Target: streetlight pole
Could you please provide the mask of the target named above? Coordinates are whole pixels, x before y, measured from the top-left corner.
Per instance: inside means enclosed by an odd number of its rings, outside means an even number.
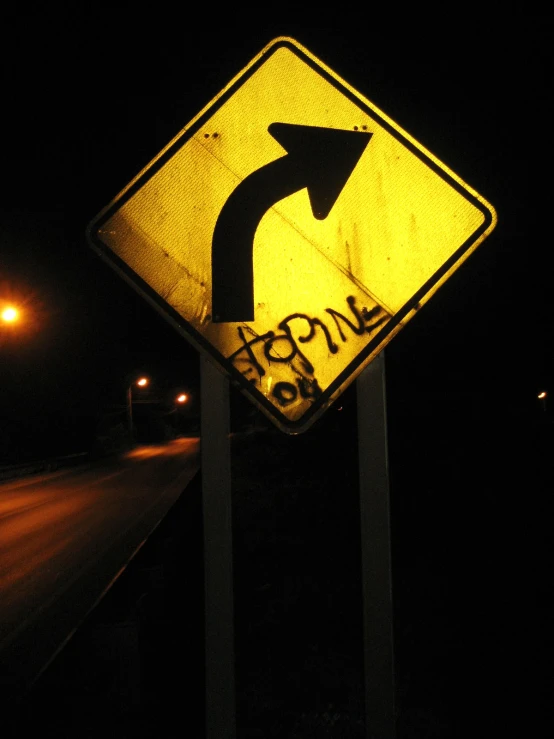
[[[133,441],[133,422],[132,399],[132,384],[129,384],[127,391],[127,414],[128,432],[130,440]]]
[[[179,428],[179,417],[178,410],[179,406],[183,406],[187,403],[188,399],[188,394],[180,392],[175,399],[175,407],[173,411],[174,415],[174,419],[173,423],[174,431],[176,437],[178,436]]]
[[[127,398],[126,398],[128,430],[130,441],[133,442],[134,440],[133,411],[132,405],[133,401],[132,393],[133,383],[140,387],[145,387],[149,382],[146,377],[142,377],[136,381],[130,383],[127,389]]]

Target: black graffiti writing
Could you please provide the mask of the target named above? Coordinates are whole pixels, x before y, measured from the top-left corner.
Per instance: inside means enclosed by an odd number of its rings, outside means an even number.
[[[320,396],[322,392],[314,375],[315,369],[310,361],[300,349],[299,344],[307,344],[313,341],[317,335],[322,335],[330,354],[336,354],[339,350],[339,345],[334,341],[330,330],[326,323],[319,318],[302,313],[292,313],[278,324],[278,332],[273,331],[248,339],[243,328],[239,326],[236,331],[243,344],[229,358],[248,380],[254,384],[259,384],[266,371],[260,353],[268,364],[287,364],[295,375],[294,382],[279,381],[273,386],[271,394],[277,403],[283,407],[289,405],[295,401],[300,393],[301,398],[312,400]],[[330,316],[341,340],[344,344],[348,339],[347,330],[358,336],[372,332],[389,318],[379,305],[369,310],[365,307],[359,310],[354,296],[347,296],[346,301],[352,314],[350,318],[331,308],[326,308],[325,312]],[[299,321],[306,323],[306,328],[295,340],[291,326],[293,322],[298,334]]]
[[[283,381],[276,383],[272,390],[272,395],[282,407],[289,405],[295,401],[299,392],[302,399],[313,400],[319,397],[322,393],[320,386],[315,378],[296,377],[296,386],[289,382]]]

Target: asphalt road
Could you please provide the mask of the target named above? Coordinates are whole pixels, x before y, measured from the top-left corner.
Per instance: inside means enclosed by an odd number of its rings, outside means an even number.
[[[3,701],[15,700],[25,693],[56,655],[157,526],[199,469],[199,438],[187,438],[160,445],[139,447],[119,458],[78,468],[7,482],[0,485],[0,684]]]

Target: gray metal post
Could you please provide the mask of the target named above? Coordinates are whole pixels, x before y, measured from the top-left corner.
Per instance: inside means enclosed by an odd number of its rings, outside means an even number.
[[[201,462],[203,510],[205,580],[205,651],[206,739],[235,739],[236,731],[233,585],[233,566],[230,448],[229,380],[206,359],[201,356]]]
[[[392,588],[390,543],[389,492],[386,414],[385,363],[382,353],[361,373],[357,380],[358,442],[361,522],[361,545],[363,592],[366,736],[370,739],[395,739]]]

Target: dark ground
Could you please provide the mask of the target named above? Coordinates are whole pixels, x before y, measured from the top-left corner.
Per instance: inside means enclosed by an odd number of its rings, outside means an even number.
[[[397,739],[470,738],[501,736],[551,737],[554,730],[552,709],[553,603],[551,564],[552,425],[533,408],[502,407],[487,398],[410,395],[388,405],[397,716]],[[256,737],[362,739],[364,735],[361,595],[355,403],[351,392],[341,414],[332,408],[321,423],[302,436],[290,437],[272,429],[233,438],[233,452],[237,713],[237,739]],[[101,603],[24,700],[13,732],[17,739],[35,734],[62,739],[203,737],[203,655],[201,479],[199,475]]]

